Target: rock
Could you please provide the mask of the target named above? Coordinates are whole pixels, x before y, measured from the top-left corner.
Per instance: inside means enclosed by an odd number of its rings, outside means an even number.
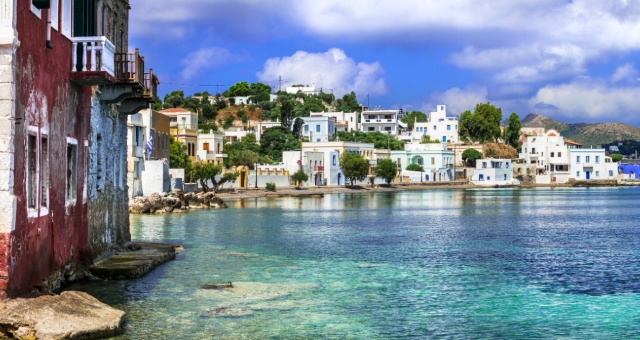
[[[120,332],[123,322],[124,312],[102,303],[90,295],[83,292],[68,291],[55,296],[44,296],[32,299],[19,299],[7,301],[4,306],[0,305],[0,338],[5,337],[21,339],[85,339],[111,337]]]
[[[175,259],[176,255],[175,246],[171,245],[151,243],[133,243],[141,248],[131,252],[124,252],[120,254],[115,254],[91,266],[89,270],[94,276],[102,278],[113,279],[138,278],[143,276],[156,267],[170,260]]]

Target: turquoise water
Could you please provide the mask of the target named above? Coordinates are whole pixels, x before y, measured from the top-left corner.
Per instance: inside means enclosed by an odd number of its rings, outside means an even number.
[[[144,278],[130,281],[109,281],[71,286],[127,312],[125,330],[120,339],[192,339],[333,338],[340,339],[385,338],[563,338],[618,339],[640,338],[640,189],[502,189],[330,195],[316,199],[261,199],[228,202],[230,209],[158,216],[131,216],[133,239],[183,244],[185,251]],[[231,280],[236,288],[229,290],[201,290],[202,285],[221,284]]]

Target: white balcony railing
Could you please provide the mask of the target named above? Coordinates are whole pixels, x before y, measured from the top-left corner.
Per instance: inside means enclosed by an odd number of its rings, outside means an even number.
[[[78,71],[79,67],[81,72],[103,71],[114,77],[115,77],[115,46],[105,37],[74,37],[72,40],[73,47],[72,52],[72,72]],[[81,53],[77,53],[79,48],[81,49]]]

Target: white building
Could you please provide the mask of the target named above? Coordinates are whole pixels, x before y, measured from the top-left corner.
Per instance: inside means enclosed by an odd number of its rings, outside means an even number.
[[[232,98],[234,98],[234,104],[237,105],[242,105],[240,104],[248,105],[252,105],[259,104],[249,98],[251,97],[249,96],[237,96]],[[272,103],[273,102],[277,101],[277,95],[273,94],[271,94],[269,99]]]
[[[281,123],[276,121],[277,122],[273,122],[259,121],[261,122],[256,122],[255,133],[256,137],[256,141],[259,143],[260,142],[262,133],[267,129],[273,127],[281,126]]]
[[[302,152],[319,152],[323,154],[322,171],[323,181],[324,185],[345,185],[345,178],[340,169],[339,158],[345,152],[357,153],[372,162],[374,161],[374,145],[369,143],[349,142],[336,141],[334,142],[302,142]],[[369,173],[371,174],[372,169],[370,166]]]
[[[454,157],[454,151],[447,150],[447,145],[442,143],[431,143],[427,144],[413,143],[406,143],[405,150],[395,151],[391,151],[391,158],[396,164],[399,170],[398,176],[408,176],[413,181],[419,182],[424,181],[450,181],[455,179],[453,167]],[[405,170],[411,164],[417,164],[423,167],[424,171],[422,174]]]
[[[536,169],[535,175],[537,176],[536,183],[543,184],[552,183],[565,183],[570,179],[569,164],[569,150],[576,146],[575,144],[567,145],[563,137],[555,130],[549,130],[549,131],[526,137],[526,141],[522,144],[522,150],[518,157],[526,164],[535,165]]]
[[[325,169],[325,156],[323,152],[309,151],[300,152],[299,150],[296,151],[287,151],[283,152],[283,161],[285,169],[291,174],[295,173],[301,169],[309,176],[309,180],[300,184],[302,186],[323,186],[329,184],[326,178],[325,174],[331,171],[328,167],[326,172]]]
[[[237,127],[232,127],[224,131],[224,137],[227,143],[232,143],[237,141],[241,141],[245,138],[247,134],[252,133],[254,132],[252,131],[248,131],[243,128]]]
[[[375,111],[363,111],[362,114],[360,126],[360,130],[364,132],[379,132],[396,136],[400,133],[399,128],[402,127],[406,128],[406,124],[400,122],[398,116],[399,110],[379,110]]]
[[[571,173],[570,178],[577,180],[588,180],[609,179],[613,179],[617,178],[618,170],[618,164],[613,162],[610,157],[606,157],[605,153],[605,149],[583,149],[575,148],[570,150],[570,169]]]
[[[221,165],[223,161],[227,156],[226,152],[224,152],[224,141],[225,137],[220,134],[216,134],[211,131],[206,134],[198,134],[197,139],[196,160],[199,162],[203,162],[214,163],[218,165]]]
[[[415,122],[413,130],[404,132],[400,135],[399,139],[412,143],[415,142],[421,142],[424,136],[429,136],[429,139],[433,141],[440,141],[443,143],[459,143],[458,126],[458,117],[448,117],[446,111],[446,105],[438,105],[436,111],[428,113],[428,122]]]
[[[335,119],[331,117],[319,116],[314,116],[312,117],[302,117],[304,124],[302,128],[302,135],[307,138],[310,142],[326,142],[330,141],[333,135],[336,131],[335,123]]]
[[[310,85],[305,86],[299,85],[301,86],[291,86],[286,88],[286,92],[290,94],[295,94],[300,93],[308,95],[311,95],[320,93],[320,91],[315,89],[315,85],[309,86]]]
[[[355,131],[359,131],[358,126],[358,112],[346,112],[348,113],[342,112],[311,112],[309,117],[330,117],[334,118],[335,130],[336,132],[343,131],[348,131],[346,132]]]
[[[507,159],[496,159],[491,158],[487,159],[480,159],[476,161],[476,167],[470,177],[471,182],[476,185],[485,185],[489,186],[494,185],[508,185],[515,184],[512,175],[512,168],[511,170],[512,161]]]

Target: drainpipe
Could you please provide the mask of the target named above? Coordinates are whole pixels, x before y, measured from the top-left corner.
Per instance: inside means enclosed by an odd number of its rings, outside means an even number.
[[[52,49],[54,48],[51,42],[51,29],[52,15],[50,7],[48,10],[47,8],[47,26],[46,31],[47,29],[46,36],[46,48],[48,49]]]

